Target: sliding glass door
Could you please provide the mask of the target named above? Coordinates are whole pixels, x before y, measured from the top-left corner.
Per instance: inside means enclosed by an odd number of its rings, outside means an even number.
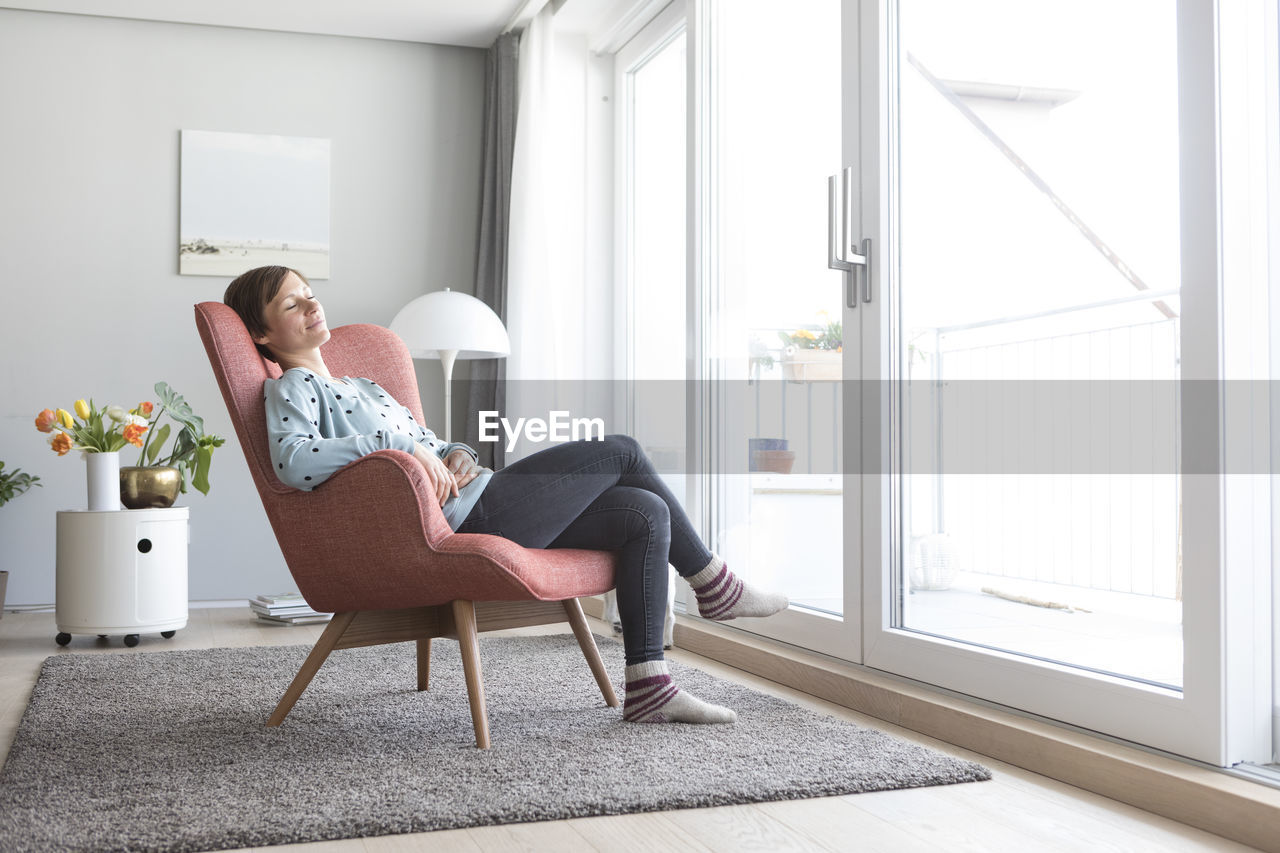
[[[1248,690],[1248,663],[1230,655],[1224,503],[1216,140],[1215,4],[1209,0],[1077,0],[1029,4],[1004,0],[865,0],[858,11],[858,56],[845,73],[860,84],[862,133],[845,154],[863,173],[858,234],[878,248],[870,304],[862,304],[857,322],[862,397],[861,450],[865,664],[1216,764],[1266,755],[1257,737],[1229,737],[1226,708],[1232,689]]]
[[[1225,38],[1273,22],[1265,67],[1274,69],[1274,0],[1247,0],[1220,11],[1214,0],[807,0],[785,6],[745,0],[692,0],[687,5],[687,329],[683,398],[690,500],[707,537],[738,574],[791,597],[789,612],[732,626],[1010,707],[1219,765],[1269,758],[1270,656],[1261,606],[1271,598],[1268,489],[1269,454],[1252,460],[1243,480],[1226,476],[1233,451],[1226,375],[1245,338],[1233,330],[1225,270],[1249,222],[1247,189],[1262,182],[1222,148],[1245,136],[1226,126],[1233,108]]]
[[[844,200],[853,200],[853,186],[837,186],[837,211],[829,210],[828,175],[840,174],[846,111],[840,64],[846,45],[840,26],[848,5],[838,0],[797,0],[781,6],[761,0],[711,0],[696,3],[690,34],[692,83],[695,99],[692,151],[692,276],[698,284],[691,316],[698,318],[693,373],[704,477],[695,504],[709,508],[705,524],[713,546],[736,574],[761,587],[787,594],[791,609],[767,620],[739,620],[734,626],[853,660],[858,656],[858,588],[845,570],[857,548],[857,529],[844,523],[858,496],[847,488],[845,428],[857,396],[845,393],[851,351],[845,344],[845,274],[828,265],[829,216],[843,217]]]
[[[889,334],[897,467],[894,527],[900,554],[896,624],[917,632],[1177,688],[1183,675],[1178,469],[1181,305],[1180,290],[1176,7],[1166,2],[1044,4],[1029,23],[1008,3],[901,0],[896,26],[896,161],[889,205],[896,213]]]

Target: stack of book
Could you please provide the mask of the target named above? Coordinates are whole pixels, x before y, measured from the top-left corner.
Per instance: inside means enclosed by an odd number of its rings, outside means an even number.
[[[296,593],[288,593],[260,595],[248,602],[253,612],[262,620],[276,624],[304,624],[328,622],[333,614],[317,612],[308,605],[301,595]]]

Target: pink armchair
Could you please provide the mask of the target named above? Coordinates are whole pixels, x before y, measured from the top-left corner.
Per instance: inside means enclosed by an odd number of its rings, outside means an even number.
[[[417,689],[428,689],[431,638],[448,637],[459,642],[478,748],[490,744],[477,636],[482,631],[568,621],[608,706],[619,704],[577,598],[606,592],[614,586],[614,557],[608,552],[528,549],[496,536],[454,533],[446,522],[419,463],[410,454],[389,450],[375,452],[348,465],[311,493],[284,486],[273,471],[267,444],[263,382],[280,374],[278,366],[261,358],[239,316],[222,303],[206,302],[195,305],[196,322],[266,512],[299,591],[313,608],[335,614],[269,719],[269,727],[281,724],[331,650],[404,641],[417,642]],[[389,329],[360,324],[337,327],[321,352],[334,374],[372,378],[408,407],[418,421],[425,424],[412,360],[404,344]]]

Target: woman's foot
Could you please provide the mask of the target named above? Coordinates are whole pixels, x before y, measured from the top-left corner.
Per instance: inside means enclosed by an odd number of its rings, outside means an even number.
[[[732,723],[736,721],[735,711],[704,702],[675,686],[671,677],[665,659],[626,666],[625,676],[624,721],[643,723],[658,723],[679,722],[705,724]]]
[[[711,561],[703,570],[685,579],[690,583],[698,602],[699,613],[702,617],[717,621],[724,621],[740,617],[767,617],[788,608],[789,602],[785,596],[755,589],[734,575],[718,555],[714,555]]]

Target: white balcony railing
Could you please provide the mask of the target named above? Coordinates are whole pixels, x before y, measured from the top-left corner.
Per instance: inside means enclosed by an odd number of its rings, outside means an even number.
[[[1026,459],[1027,447],[995,443],[964,473],[907,475],[902,507],[907,537],[944,533],[951,541],[959,568],[966,573],[1175,600],[1181,599],[1180,510],[1175,441],[1152,441],[1152,453],[1169,456],[1152,462],[1147,473],[1106,470],[1106,436],[1098,436],[1092,446],[1099,449],[1079,473],[1004,474]],[[909,369],[911,382],[943,388],[947,383],[1053,380],[1073,380],[1072,388],[1126,389],[1125,383],[1173,383],[1178,377],[1178,318],[1164,311],[1151,321],[1151,305],[1176,303],[1176,292],[1147,294],[915,333]],[[783,499],[788,491],[817,494],[812,475],[823,475],[823,494],[838,494],[843,461],[840,382],[785,382],[781,347],[757,348],[755,356],[772,356],[772,366],[755,365],[750,429],[753,436],[784,439],[795,455],[793,476],[757,477],[756,491]],[[949,435],[987,431],[998,411],[971,406],[948,409],[941,390],[923,434],[920,425],[905,424],[903,432],[918,441],[932,429],[932,472],[948,470]],[[1149,406],[1124,407],[1113,402],[1114,412],[1095,413],[1095,419],[1111,419],[1140,445],[1143,437],[1176,433],[1176,412]],[[1079,400],[1063,399],[1049,403],[1044,414],[1052,422],[1056,405],[1065,414]],[[776,339],[775,329],[756,329],[756,340]]]
[[[1181,599],[1177,407],[1131,403],[1143,390],[1162,383],[1161,392],[1172,388],[1178,377],[1179,321],[1159,298],[1176,298],[1176,293],[1145,294],[1036,314],[933,330],[931,351],[921,365],[940,388],[949,382],[1038,381],[1048,391],[1040,417],[1026,420],[1026,441],[990,442],[973,474],[918,479],[908,511],[914,532],[945,532],[952,539],[960,567],[975,574],[1172,599]],[[1082,396],[1093,409],[1089,422],[1109,425],[1111,432],[1089,437],[1080,473],[998,473],[1024,467],[1029,454],[1043,453],[1052,429],[1071,420]],[[940,404],[938,433],[950,436],[988,428],[1000,414],[998,407],[949,412]],[[1108,469],[1108,458],[1118,457],[1116,441],[1154,455],[1137,474],[1123,461]],[[1150,318],[1155,304],[1162,306],[1159,320]],[[936,452],[943,457],[947,443],[939,441]],[[946,470],[947,459],[939,458],[939,470]],[[968,416],[973,423],[955,423]]]

